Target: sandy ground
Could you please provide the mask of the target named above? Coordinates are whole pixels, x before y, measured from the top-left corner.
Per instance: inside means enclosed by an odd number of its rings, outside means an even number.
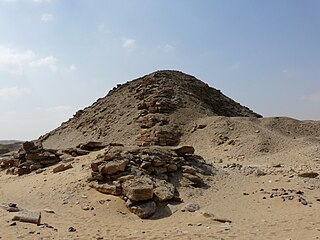
[[[205,128],[190,132],[183,137],[182,144],[194,145],[197,153],[213,163],[218,172],[211,178],[209,189],[189,188],[179,188],[184,202],[177,205],[169,204],[158,217],[146,220],[141,219],[129,212],[120,198],[102,194],[88,187],[87,179],[90,174],[90,163],[99,152],[77,158],[72,162],[73,168],[60,173],[52,174],[52,166],[39,174],[33,173],[20,177],[7,175],[0,171],[0,203],[14,202],[31,211],[42,211],[41,223],[47,223],[48,227],[19,222],[14,226],[10,226],[14,214],[0,209],[0,239],[284,239],[320,239],[320,177],[310,178],[299,177],[300,173],[313,171],[320,173],[320,122],[302,122],[285,118],[255,119],[212,117],[198,120],[193,125],[205,124]],[[187,203],[196,203],[200,205],[200,210],[192,213],[183,210]],[[284,195],[278,196],[281,189],[292,190],[293,200],[283,199]],[[220,223],[215,218],[231,220],[231,222]],[[308,203],[304,206],[299,200],[300,195]],[[43,209],[52,209],[55,213],[47,213]],[[69,227],[73,227],[77,231],[69,232]],[[88,206],[90,210],[82,210]]]

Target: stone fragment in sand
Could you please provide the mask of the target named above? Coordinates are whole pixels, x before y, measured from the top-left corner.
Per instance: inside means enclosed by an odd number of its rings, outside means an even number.
[[[31,223],[39,225],[40,223],[41,218],[41,214],[40,212],[36,212],[22,211],[23,212],[18,212],[13,218],[12,220],[15,221],[17,221]]]

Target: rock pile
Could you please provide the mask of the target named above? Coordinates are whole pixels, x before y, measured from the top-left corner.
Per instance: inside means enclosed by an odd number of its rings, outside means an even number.
[[[41,143],[37,143],[30,141],[26,141],[23,145],[21,149],[10,157],[1,160],[0,165],[0,169],[7,169],[7,174],[19,175],[23,175],[39,169],[53,165],[59,162],[60,160],[59,156],[55,150],[45,149],[43,148]]]
[[[54,165],[61,161],[68,162],[72,161],[74,157],[86,155],[93,151],[101,150],[107,146],[102,143],[94,141],[89,142],[80,144],[74,148],[69,148],[62,150],[49,149],[45,149],[40,142],[27,141],[22,144],[22,148],[20,150],[0,159],[0,170],[7,170],[6,174],[18,175],[22,175],[30,173],[33,171],[36,171],[46,167]],[[53,169],[53,173],[63,171],[72,168],[71,164],[66,165],[61,164]],[[114,143],[110,145],[120,145]]]
[[[190,146],[186,146],[174,149],[161,147],[143,147],[129,148],[121,146],[110,146],[106,149],[105,154],[101,155],[91,164],[92,174],[90,178],[91,184],[90,186],[103,193],[122,197],[130,211],[142,218],[147,218],[152,216],[156,211],[159,205],[164,204],[168,201],[181,201],[179,196],[178,187],[184,186],[205,187],[206,176],[213,174],[213,167],[205,162],[203,158],[194,154],[194,148]]]

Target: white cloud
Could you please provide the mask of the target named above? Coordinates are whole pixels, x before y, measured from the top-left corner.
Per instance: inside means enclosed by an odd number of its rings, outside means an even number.
[[[293,71],[295,70],[290,69],[286,69],[286,68],[282,70],[282,75],[287,78],[295,78],[297,74]]]
[[[31,3],[37,4],[48,3],[52,1],[50,0],[28,0],[28,2],[33,2]],[[0,2],[9,3],[25,2],[24,1],[26,2],[26,0],[0,0]]]
[[[15,0],[0,0],[0,2],[9,3],[15,3],[17,1]]]
[[[18,51],[11,48],[5,47],[0,45],[0,71],[6,72],[13,75],[21,75],[23,72],[23,66],[34,59],[35,55],[33,51],[29,50],[23,51]]]
[[[231,64],[231,69],[234,70],[239,70],[241,67],[241,63],[239,62],[234,63],[232,66]]]
[[[134,39],[124,38],[122,40],[122,47],[127,49],[131,49],[135,47],[136,43],[136,41]]]
[[[301,97],[301,100],[307,101],[315,103],[320,103],[320,92],[319,92],[317,93],[316,93],[304,96]]]
[[[98,26],[98,31],[100,32],[104,30],[105,28],[105,24],[104,23],[100,23]]]
[[[48,22],[53,21],[54,20],[54,16],[53,15],[48,13],[45,13],[41,15],[41,21],[45,23]]]
[[[72,72],[76,70],[76,66],[73,64],[69,66],[69,71]]]
[[[26,69],[32,67],[48,67],[51,71],[55,72],[57,69],[57,65],[58,59],[53,56],[49,56],[41,58],[37,58],[35,53],[31,50],[21,51],[14,49],[10,47],[0,45],[0,72],[10,73],[10,75],[21,76]]]
[[[13,98],[20,97],[30,93],[30,90],[26,88],[11,87],[7,87],[5,88],[0,88],[0,99],[5,100],[9,100]]]
[[[33,3],[39,4],[44,3],[48,3],[52,1],[50,0],[32,0]]]
[[[32,67],[47,67],[52,70],[51,71],[55,72],[57,69],[57,65],[56,65],[58,60],[53,56],[46,56],[48,57],[38,59],[34,61],[30,62],[29,66],[30,65]]]
[[[170,52],[175,50],[175,47],[169,44],[165,44],[163,48],[165,49],[163,50]]]

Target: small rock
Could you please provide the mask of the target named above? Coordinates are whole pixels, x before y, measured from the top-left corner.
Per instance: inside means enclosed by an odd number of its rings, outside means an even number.
[[[272,167],[279,168],[283,166],[279,163],[275,164],[273,164]]]
[[[299,177],[310,178],[316,178],[319,174],[315,172],[306,172],[302,173],[298,175]]]
[[[122,194],[122,190],[121,186],[108,184],[109,183],[99,184],[97,183],[94,183],[90,184],[90,188],[91,187],[102,193],[107,194],[109,194],[113,195],[118,196]]]
[[[199,172],[196,168],[189,166],[185,166],[187,165],[183,166],[182,167],[182,172],[184,173],[197,174]]]
[[[143,163],[139,166],[144,169],[145,169],[151,166],[152,165],[151,162],[141,162]]]
[[[169,164],[167,167],[167,170],[170,174],[172,172],[176,172],[178,169],[177,165],[173,164]]]
[[[225,223],[232,223],[232,221],[228,219],[224,218],[214,218],[213,220],[218,222]]]
[[[198,204],[194,203],[189,203],[191,204],[188,204],[183,208],[189,212],[195,212],[199,210],[200,210],[200,206]]]
[[[160,185],[154,189],[154,193],[158,198],[160,202],[167,201],[173,198],[174,198],[175,190],[175,189],[174,185],[164,180],[160,180],[159,182],[160,183],[156,185]]]
[[[195,150],[194,147],[190,146],[183,146],[175,149],[174,150],[179,156],[183,156],[187,154],[194,154]]]
[[[91,210],[90,209],[90,207],[88,206],[82,206],[81,208],[85,211]]]
[[[198,184],[203,182],[201,178],[199,176],[187,173],[183,173],[183,177],[187,178],[188,179],[193,182]]]
[[[69,227],[68,230],[70,232],[76,232],[76,229],[73,227]]]
[[[198,127],[198,129],[203,129],[208,126],[205,124],[199,124]]]
[[[9,203],[7,204],[3,204],[0,206],[4,209],[9,212],[19,212],[23,210],[23,209],[16,205],[18,204],[14,203]]]
[[[47,209],[42,210],[47,213],[51,213],[54,214],[56,212],[54,210],[46,208]]]
[[[34,172],[37,174],[39,174],[45,171],[45,169],[38,169]]]
[[[123,160],[121,161],[113,161],[109,162],[102,167],[100,171],[102,174],[106,175],[110,175],[114,174],[118,172],[122,172],[124,171],[126,166],[129,164],[129,160]]]
[[[56,167],[53,169],[53,173],[56,173],[61,172],[72,168],[74,167],[70,164],[66,165],[62,164],[60,164],[60,165]]]
[[[155,213],[156,209],[156,203],[153,201],[147,201],[149,202],[138,203],[137,205],[131,206],[129,208],[130,211],[138,216],[143,219],[147,218],[151,216]]]
[[[209,218],[213,218],[214,216],[214,214],[206,211],[202,211],[200,212],[204,217]]]
[[[258,168],[257,170],[256,168],[255,175],[258,176],[265,176],[266,174],[264,171]]]
[[[301,197],[300,196],[299,201],[300,203],[304,205],[308,205],[308,202],[305,200],[307,199],[305,199]]]

